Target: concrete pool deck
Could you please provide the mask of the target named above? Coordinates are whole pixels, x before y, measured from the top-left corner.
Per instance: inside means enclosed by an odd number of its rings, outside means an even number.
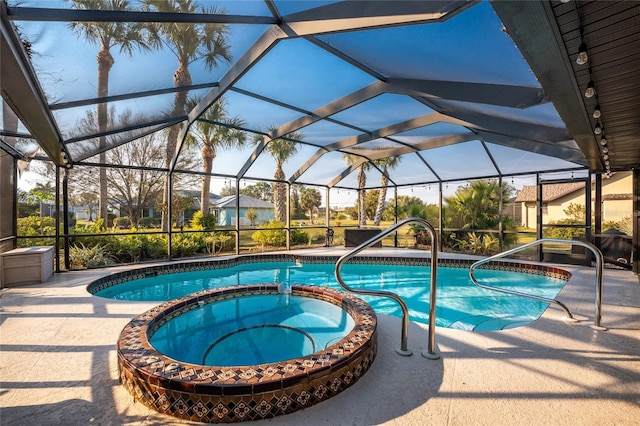
[[[241,424],[304,425],[579,425],[583,424],[640,425],[640,283],[637,276],[628,271],[605,269],[604,276],[602,323],[608,331],[593,331],[595,283],[595,269],[557,264],[574,275],[558,296],[582,322],[571,325],[562,321],[563,312],[555,306],[549,307],[540,319],[528,326],[496,332],[473,332],[436,328],[436,347],[442,358],[433,362],[419,355],[427,346],[427,326],[410,322],[409,347],[415,355],[401,358],[394,350],[400,343],[401,319],[378,315],[379,337],[378,355],[369,372],[350,388],[331,399],[301,411],[267,420]],[[95,279],[128,267],[56,274],[47,283],[0,290],[0,424],[86,425],[91,424],[135,425],[198,424],[167,417],[136,403],[118,382],[116,342],[123,328],[134,316],[158,304],[153,302],[123,302],[95,297],[86,292],[86,285]],[[367,250],[366,255],[425,255],[423,251],[384,248]],[[340,255],[344,250],[332,248],[300,251],[304,255],[323,254]]]

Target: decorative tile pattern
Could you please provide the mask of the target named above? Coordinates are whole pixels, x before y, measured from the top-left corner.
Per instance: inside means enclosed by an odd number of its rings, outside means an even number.
[[[375,313],[367,303],[352,295],[323,287],[300,285],[293,285],[291,294],[323,300],[341,307],[353,317],[355,326],[346,337],[321,351],[301,358],[261,365],[233,367],[206,366],[177,362],[156,351],[147,340],[159,326],[178,315],[206,303],[253,294],[278,294],[278,286],[273,284],[256,284],[246,286],[226,287],[194,293],[179,299],[159,305],[133,319],[122,331],[117,346],[118,363],[120,382],[139,402],[161,413],[193,421],[213,423],[224,423],[265,419],[302,409],[330,398],[352,385],[368,370],[377,353],[377,321]]]

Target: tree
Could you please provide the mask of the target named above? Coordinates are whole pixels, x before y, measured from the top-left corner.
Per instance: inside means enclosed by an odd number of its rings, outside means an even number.
[[[383,169],[381,177],[381,188],[379,192],[379,196],[375,212],[373,221],[373,225],[378,226],[381,221],[386,199],[387,187],[389,181],[388,176],[388,170],[395,168],[399,163],[402,157],[398,156],[392,156],[384,158],[375,161],[375,164],[382,167]]]
[[[39,213],[41,220],[44,215],[44,204],[48,204],[51,205],[55,199],[55,186],[49,181],[44,183],[40,182],[36,183],[35,187],[30,190],[29,193],[39,204]],[[49,216],[52,214],[49,212]]]
[[[274,174],[275,183],[273,185],[273,197],[276,210],[276,219],[286,224],[287,208],[286,210],[287,196],[287,186],[284,182],[286,177],[283,170],[284,163],[298,151],[299,146],[294,140],[301,140],[304,136],[299,132],[292,132],[282,137],[270,140],[264,149],[273,157],[276,162],[276,170]],[[269,129],[269,133],[273,134],[278,130],[272,125]],[[255,140],[262,139],[261,135]]]
[[[300,191],[301,185],[293,185],[291,189],[290,206],[290,214],[292,219],[302,219],[305,217],[300,204]]]
[[[265,182],[258,182],[258,183],[241,188],[240,193],[251,197],[265,201],[271,202],[273,199],[272,189],[271,185]],[[234,192],[235,194],[235,187]]]
[[[320,207],[322,202],[322,197],[320,191],[315,188],[309,188],[302,186],[300,190],[300,206],[309,212],[310,223],[313,224],[313,215],[314,211]]]
[[[233,195],[236,195],[236,189],[235,184],[232,183],[234,182],[226,182],[225,180],[225,186],[222,187],[220,191],[220,196],[225,197]]]
[[[192,145],[195,144],[201,147],[201,153],[203,161],[203,173],[201,191],[201,204],[200,209],[203,214],[207,214],[209,209],[209,203],[211,176],[213,166],[213,162],[219,149],[233,149],[241,147],[245,145],[247,140],[245,132],[237,129],[237,127],[243,126],[244,122],[238,117],[227,117],[225,98],[220,98],[210,106],[204,114],[196,121],[187,138],[187,143]],[[191,108],[195,107],[197,102],[193,101]],[[229,126],[217,124],[218,123],[223,123]]]
[[[182,228],[186,224],[185,215],[185,211],[192,209],[195,201],[194,196],[177,194],[173,194],[172,199],[172,222],[176,224],[177,227]]]
[[[499,203],[501,192],[503,200],[509,199],[513,191],[512,187],[503,183],[502,188],[498,185],[498,180],[481,180],[472,182],[470,185],[458,188],[453,196],[445,198],[445,216],[448,227],[475,230],[494,230],[498,227],[500,218]],[[481,238],[472,233],[467,233],[466,237],[468,241],[457,240],[461,247],[476,247],[480,243],[487,248],[494,245],[491,241],[493,237],[489,234]],[[513,222],[509,216],[503,216],[503,230],[514,229]],[[517,236],[510,234],[505,234],[502,239],[508,244],[516,241]]]
[[[214,23],[189,23],[161,22],[149,25],[154,41],[154,46],[163,46],[170,50],[176,57],[178,61],[178,68],[173,76],[174,86],[178,88],[191,85],[192,83],[189,67],[192,62],[203,61],[208,69],[216,68],[222,61],[230,62],[231,58],[229,46],[227,42],[229,28],[226,24]],[[198,7],[193,0],[143,0],[147,10],[159,12],[212,15],[219,15],[225,13],[214,6],[208,7],[204,6]],[[166,147],[165,167],[169,169],[176,152],[177,143],[180,129],[180,125],[173,125],[169,130]],[[184,116],[187,102],[188,90],[179,90],[175,92],[172,116],[177,117]],[[169,199],[167,179],[163,194],[164,205]],[[163,216],[163,230],[167,230],[168,226]]]
[[[377,207],[379,199],[379,195],[380,191],[378,190],[371,190],[366,192],[365,199],[365,214],[366,218],[371,218],[375,214]]]
[[[257,213],[254,208],[250,208],[246,211],[245,216],[249,221],[251,225],[251,226],[255,227],[256,226],[258,214]]]
[[[86,206],[89,211],[89,221],[93,221],[93,213],[99,205],[99,197],[93,192],[87,191],[83,191],[74,197],[75,204],[81,206]]]
[[[134,168],[107,168],[107,174],[109,185],[109,196],[114,202],[118,202],[120,211],[124,211],[131,221],[131,226],[138,227],[140,218],[145,208],[156,207],[159,203],[164,181],[164,174],[161,170],[164,160],[163,144],[157,139],[157,135],[151,134],[144,137],[108,151],[108,161],[114,164],[124,164],[138,166]]]
[[[371,162],[365,161],[359,165],[358,178],[357,176],[358,186],[358,226],[366,226],[367,222],[366,203],[366,173],[371,167]],[[348,164],[352,165],[362,161],[362,157],[351,154],[344,153],[343,157]]]
[[[150,49],[144,37],[145,33],[140,23],[112,22],[93,22],[72,22],[68,26],[77,32],[78,36],[84,38],[91,44],[100,44],[100,49],[96,57],[98,65],[98,75],[97,94],[99,98],[106,97],[109,92],[109,73],[115,61],[111,53],[111,48],[119,46],[120,53],[126,53],[132,55],[135,49]],[[72,9],[89,10],[99,10],[122,11],[131,10],[129,0],[72,0]],[[107,173],[105,168],[101,167],[99,171],[99,199],[98,216],[106,221],[108,213],[107,184]],[[97,108],[97,131],[102,134],[108,130],[108,114],[107,103],[98,103]],[[99,136],[99,143],[100,152],[98,161],[103,165],[106,160],[106,136]]]
[[[481,180],[472,182],[469,186],[463,187],[459,187],[454,195],[445,198],[446,208],[446,218],[449,227],[468,229],[496,229],[499,219],[499,206],[500,194],[502,191],[502,197],[504,201],[510,197],[513,190],[510,186],[505,184],[500,188],[497,180]]]

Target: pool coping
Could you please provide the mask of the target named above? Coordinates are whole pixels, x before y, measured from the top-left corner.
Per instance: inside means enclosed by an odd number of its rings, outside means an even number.
[[[120,382],[139,402],[162,413],[193,421],[216,423],[225,423],[268,418],[302,409],[330,398],[355,383],[371,366],[377,351],[377,318],[375,312],[367,303],[353,295],[328,288],[310,285],[293,285],[291,295],[310,297],[337,305],[348,312],[354,320],[354,326],[347,336],[330,346],[307,356],[284,361],[250,366],[205,366],[177,361],[158,352],[149,342],[149,337],[155,329],[172,318],[207,303],[253,294],[278,294],[278,284],[253,284],[251,285],[223,287],[194,293],[159,305],[136,317],[125,326],[117,343],[117,353]]]
[[[87,291],[94,295],[101,290],[119,284],[133,280],[174,273],[199,271],[226,268],[249,263],[287,261],[313,264],[338,262],[339,256],[317,255],[307,255],[281,253],[277,254],[262,254],[240,255],[222,259],[192,260],[137,268],[114,273],[97,279],[87,285]],[[557,267],[511,260],[490,261],[477,269],[491,269],[515,272],[521,272],[547,276],[568,281],[572,275],[569,271]],[[355,256],[348,263],[357,264],[371,264],[409,266],[430,266],[432,260],[427,257],[408,256],[404,257],[382,256]],[[437,260],[439,266],[454,268],[468,268],[476,261],[471,259],[449,259],[441,258]]]

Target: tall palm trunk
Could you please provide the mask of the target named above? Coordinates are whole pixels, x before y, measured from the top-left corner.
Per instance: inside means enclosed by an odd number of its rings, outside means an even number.
[[[176,153],[177,141],[179,134],[180,127],[175,125],[170,128],[167,141],[165,164],[166,169],[168,170]],[[179,66],[174,75],[174,87],[180,87],[190,85],[192,82],[188,68],[188,59],[184,58],[179,61]],[[168,207],[171,199],[169,184],[169,175],[167,174],[164,187],[163,196],[163,203],[162,226],[163,231],[168,231],[171,220],[167,215],[168,211]],[[179,91],[175,93],[174,102],[173,117],[184,116],[186,101],[187,101],[188,91]]]
[[[358,214],[359,220],[359,226],[367,226],[366,201],[366,189],[365,191],[366,183],[366,175],[362,166],[360,166],[357,181],[358,179],[359,195],[359,210]]]
[[[375,214],[373,221],[373,226],[378,226],[381,221],[386,199],[388,179],[387,175],[388,171],[385,165],[381,179],[381,184],[382,186],[380,190]]]
[[[214,157],[214,152],[212,148],[210,143],[205,143],[202,150],[203,166],[204,175],[202,179],[201,196],[201,212],[206,216],[209,212],[209,204],[210,186],[211,178],[210,174],[212,170],[212,166]]]
[[[286,184],[280,182],[285,179],[285,175],[281,163],[278,163],[274,177],[277,181],[274,185],[274,203],[276,207],[276,211],[277,219],[282,222],[286,224]]]
[[[107,97],[109,90],[109,72],[115,62],[107,46],[103,44],[96,58],[98,65],[98,84],[97,93],[98,97]],[[99,167],[99,198],[98,217],[104,220],[103,226],[109,226],[108,221],[108,191],[107,172],[105,167]],[[97,116],[98,132],[103,133],[108,130],[108,108],[107,103],[100,103],[97,107]],[[106,163],[106,136],[99,136],[99,146],[100,150],[99,157],[99,163],[102,164]]]

